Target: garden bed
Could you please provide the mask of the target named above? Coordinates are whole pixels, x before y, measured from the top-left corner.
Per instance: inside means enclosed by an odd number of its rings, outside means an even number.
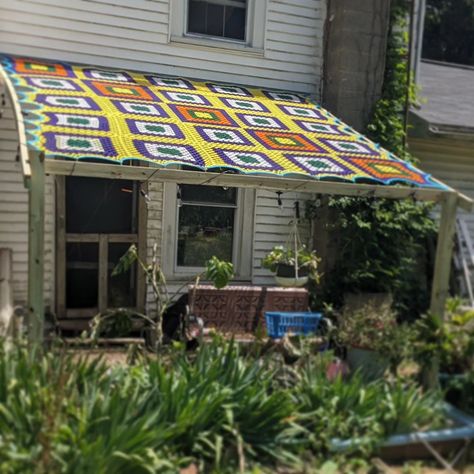
[[[391,436],[381,445],[379,454],[382,459],[389,461],[394,461],[432,458],[433,454],[427,446],[428,445],[442,455],[446,455],[461,450],[466,444],[474,439],[474,419],[468,415],[448,404],[444,406],[448,428],[394,435]],[[357,447],[358,443],[357,440],[347,439],[348,440],[333,439],[331,442],[331,449],[333,452],[342,453],[350,451]]]

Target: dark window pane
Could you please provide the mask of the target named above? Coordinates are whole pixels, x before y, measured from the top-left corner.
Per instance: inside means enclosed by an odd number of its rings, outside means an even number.
[[[112,276],[112,272],[119,260],[127,251],[130,246],[128,243],[114,243],[109,244],[108,283],[108,306],[113,308],[122,307],[135,307],[136,303],[136,263],[134,263],[128,271]]]
[[[215,5],[208,2],[206,22],[207,20],[206,34],[213,36],[217,36],[222,37],[224,34],[224,7],[221,5]]]
[[[136,186],[132,181],[108,179],[69,177],[66,180],[66,232],[71,233],[136,233],[135,223],[136,217],[135,211],[137,195]]]
[[[241,8],[225,7],[225,13],[224,36],[230,38],[244,40],[245,38],[246,10]]]
[[[233,232],[234,220],[234,208],[228,208],[211,207],[199,206],[190,206],[184,205],[179,209],[178,248],[177,262],[178,266],[197,267],[202,267],[208,259],[215,255],[219,258],[231,261],[232,257]]]
[[[209,0],[189,0],[188,7],[188,32],[220,37],[224,37],[241,40],[245,40],[246,26],[246,20],[247,0],[241,0],[218,1]]]
[[[188,185],[180,185],[181,195],[182,202],[193,202],[223,204],[236,204],[237,188],[228,188],[226,189],[222,187],[212,186]]]
[[[98,304],[98,244],[94,243],[68,243],[66,246],[66,304],[67,308],[97,308]]]
[[[192,0],[189,2],[188,15],[188,32],[198,33],[202,34],[206,34],[206,20],[207,6],[207,2],[203,1],[198,1]]]

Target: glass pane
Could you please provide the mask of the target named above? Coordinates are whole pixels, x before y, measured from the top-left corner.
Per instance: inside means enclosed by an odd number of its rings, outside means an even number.
[[[241,40],[245,40],[245,35],[246,13],[245,9],[239,8],[230,7],[226,7],[225,10],[224,37],[236,39]]]
[[[206,34],[206,22],[207,6],[207,2],[203,1],[198,1],[192,0],[189,2],[188,15],[188,32],[203,34]]]
[[[128,271],[114,276],[111,275],[120,258],[125,254],[130,246],[128,243],[113,243],[109,245],[108,282],[108,306],[112,308],[123,307],[131,308],[136,306],[136,263],[134,263]]]
[[[137,199],[136,185],[133,181],[108,179],[70,177],[66,178],[66,232],[71,233],[136,233],[136,215],[135,211]]]
[[[200,206],[191,206],[183,205],[179,210],[178,247],[177,262],[178,266],[193,267],[202,267],[208,259],[215,255],[219,258],[232,261],[232,253],[234,218],[235,209],[231,208],[224,208]]]
[[[67,243],[66,248],[66,308],[98,308],[98,303],[98,243]]]
[[[220,36],[220,37],[224,35],[224,7],[221,5],[216,5],[209,2],[207,7],[206,26],[206,34],[214,36]]]
[[[236,204],[237,192],[237,188],[226,188],[214,186],[186,185],[180,185],[181,195],[182,202],[192,202],[228,204]]]
[[[219,37],[224,37],[241,40],[245,40],[247,0],[221,0],[217,1],[209,0],[189,0],[188,7],[188,32],[202,34]]]

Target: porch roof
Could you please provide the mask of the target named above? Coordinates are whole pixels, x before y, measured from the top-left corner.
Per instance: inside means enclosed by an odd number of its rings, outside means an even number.
[[[385,197],[406,197],[415,194],[419,199],[437,200],[444,192],[453,190],[407,162],[403,161],[345,124],[304,95],[283,91],[267,90],[166,76],[47,61],[36,59],[2,56],[0,70],[13,98],[17,100],[17,118],[24,175],[29,173],[29,151],[40,152],[46,159],[46,171],[58,174],[71,174],[104,175],[147,179],[159,169],[158,178],[176,181],[184,178],[192,182],[232,185],[234,181],[244,187],[260,187],[303,190],[338,194],[363,195],[367,191]],[[220,171],[219,178],[203,178],[203,173],[176,171],[182,165],[198,171]]]

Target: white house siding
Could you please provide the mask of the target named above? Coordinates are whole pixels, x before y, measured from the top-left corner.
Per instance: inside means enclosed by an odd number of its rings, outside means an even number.
[[[474,145],[473,141],[455,140],[453,139],[432,137],[427,139],[417,138],[409,138],[410,151],[420,160],[420,167],[425,171],[462,193],[474,199]],[[474,213],[467,213],[459,208],[458,215],[462,215],[467,224],[472,241],[474,242]]]
[[[304,244],[308,243],[310,228],[309,224],[304,221],[304,217],[305,201],[309,199],[311,195],[307,193],[283,193],[281,196],[283,206],[281,210],[278,206],[277,194],[274,192],[262,191],[258,191],[256,197],[254,242],[253,261],[253,272],[252,283],[259,285],[271,285],[275,283],[273,276],[268,270],[261,268],[261,260],[275,245],[284,245],[287,243],[292,227],[290,223],[294,220],[294,204],[297,200],[300,204],[301,225],[299,227],[300,238]]]
[[[13,293],[15,304],[25,304],[27,296],[27,287],[28,275],[27,271],[28,257],[28,194],[26,189],[24,188],[20,163],[16,161],[17,147],[18,142],[13,113],[8,102],[3,109],[3,115],[0,119],[0,248],[8,248],[12,250],[13,256]],[[52,305],[54,298],[54,281],[53,277],[54,255],[54,182],[52,177],[47,177],[45,193],[45,281],[44,292],[47,305]]]
[[[322,64],[323,26],[325,15],[325,0],[268,0],[266,21],[265,51],[263,56],[250,52],[241,52],[200,47],[169,41],[170,4],[178,0],[74,0],[0,0],[0,51],[9,54],[25,55],[111,67],[125,68],[218,81],[225,81],[250,85],[286,89],[319,95],[319,88]]]

